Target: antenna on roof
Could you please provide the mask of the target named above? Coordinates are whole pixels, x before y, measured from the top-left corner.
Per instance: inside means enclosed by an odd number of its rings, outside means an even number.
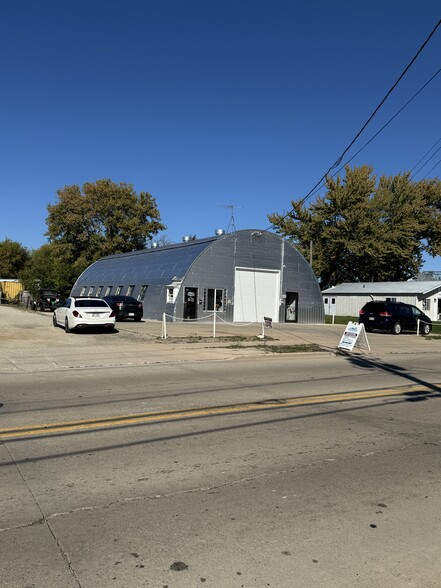
[[[241,207],[231,204],[229,205],[221,205],[221,207],[229,209],[231,209],[231,214],[228,226],[226,233],[229,233],[231,227],[231,232],[236,232],[236,229],[234,217],[234,210],[235,208],[239,208]]]

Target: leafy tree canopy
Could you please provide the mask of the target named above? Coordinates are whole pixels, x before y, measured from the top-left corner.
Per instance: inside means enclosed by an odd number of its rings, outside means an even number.
[[[64,250],[64,246],[56,243],[48,243],[38,249],[33,251],[25,267],[20,274],[20,278],[24,288],[30,292],[35,298],[40,288],[49,288],[57,290],[62,296],[67,296],[71,289],[72,285],[77,278],[77,274],[74,267],[66,261],[66,253]]]
[[[0,278],[7,278],[16,279],[28,260],[30,256],[28,249],[21,244],[8,238],[0,242]]]
[[[323,288],[343,282],[405,280],[415,276],[421,269],[424,251],[433,256],[441,254],[441,181],[436,179],[411,182],[410,172],[390,177],[381,177],[378,182],[372,168],[368,166],[353,168],[346,166],[345,177],[329,178],[326,183],[326,194],[307,207],[300,200],[291,202],[292,211],[286,215],[274,213],[267,216],[279,233],[291,239],[303,255],[308,259],[311,244],[313,252],[313,270],[320,280]]]
[[[61,254],[71,262],[78,274],[94,261],[103,256],[143,249],[154,235],[166,228],[161,222],[160,214],[154,197],[147,192],[136,193],[131,184],[121,183],[117,184],[108,179],[102,179],[92,183],[86,183],[81,187],[77,185],[67,186],[57,191],[58,203],[48,206],[47,226],[48,230],[46,234],[51,242],[62,246]]]

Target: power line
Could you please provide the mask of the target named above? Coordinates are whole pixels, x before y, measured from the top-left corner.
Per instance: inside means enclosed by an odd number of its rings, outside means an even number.
[[[425,180],[430,173],[441,163],[441,158],[429,171],[426,175],[427,176],[424,176],[423,180]]]
[[[338,173],[356,157],[393,121],[435,78],[435,77],[441,73],[441,67],[431,77],[392,117],[357,151],[354,155],[343,164],[341,166],[331,177],[331,178],[335,177]],[[311,196],[317,193],[326,183],[322,181],[315,191],[311,195]],[[441,140],[440,138],[435,145]],[[424,156],[420,161],[426,157]],[[429,151],[433,148],[433,146]]]
[[[420,48],[394,84],[393,85],[362,127],[352,141],[329,171],[339,165],[347,151],[349,150],[364,130],[387,99],[416,60],[433,35],[437,29],[441,24],[441,19],[440,19]]]
[[[441,145],[431,156],[414,174],[413,173],[410,179],[411,179],[419,173],[429,162],[441,149]],[[431,169],[428,173],[430,173]],[[433,167],[432,169],[434,169]]]
[[[413,179],[429,162],[436,154],[441,148],[441,146],[437,149],[436,149],[429,159],[415,172],[411,175],[410,179]],[[421,161],[423,161],[428,154],[441,140],[441,138],[435,142],[435,143],[415,165],[412,169],[411,172],[418,166]]]
[[[395,82],[358,132],[336,161],[319,180],[306,196],[299,201],[300,205],[304,203],[314,192],[316,189],[327,177],[332,170],[339,166],[345,155],[356,141],[394,90],[411,67],[430,40],[438,28],[441,24],[441,18],[437,23],[426,39],[420,47],[417,52]],[[282,220],[291,214],[294,209],[291,209],[282,219]],[[272,228],[272,224],[269,228]]]
[[[420,159],[412,168],[410,171],[412,172],[430,152],[441,140],[441,136]]]

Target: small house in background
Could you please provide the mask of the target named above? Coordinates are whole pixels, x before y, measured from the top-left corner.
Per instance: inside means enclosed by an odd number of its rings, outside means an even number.
[[[325,314],[330,315],[357,317],[364,304],[372,300],[402,302],[416,306],[434,321],[440,320],[441,310],[441,281],[415,281],[411,280],[403,282],[376,282],[344,283],[322,291]]]
[[[417,279],[417,280],[422,281],[431,281],[435,280],[437,281],[441,281],[441,270],[429,270],[427,271],[423,271],[418,274]]]
[[[73,286],[71,296],[104,296],[112,294],[131,295],[144,303],[144,318],[160,320],[165,312],[168,320],[195,320],[210,316],[216,310],[220,319],[229,322],[263,322],[265,317],[269,317],[275,322],[324,323],[323,301],[318,283],[309,265],[293,245],[276,234],[260,230],[241,230],[226,234],[222,231],[217,231],[215,236],[196,240],[185,238],[182,243],[169,245],[102,258],[87,268]]]

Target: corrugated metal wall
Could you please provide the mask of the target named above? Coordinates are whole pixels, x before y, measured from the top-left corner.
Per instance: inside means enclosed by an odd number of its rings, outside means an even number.
[[[176,303],[176,316],[183,316],[184,293],[185,287],[194,287],[198,289],[198,317],[207,316],[211,313],[203,308],[204,291],[209,288],[225,289],[225,310],[218,315],[229,323],[233,321],[235,298],[235,269],[239,267],[260,270],[279,270],[281,278],[281,297],[279,303],[279,317],[271,317],[276,322],[285,322],[285,292],[298,292],[298,323],[324,323],[324,312],[321,294],[317,281],[309,265],[294,247],[277,235],[265,231],[243,230],[225,236],[209,245],[200,256],[196,259],[183,280],[180,294]]]
[[[196,319],[211,315],[207,301],[214,289],[222,290],[223,302],[219,317],[228,322],[233,322],[235,298],[235,271],[237,267],[258,270],[278,271],[280,275],[280,298],[278,302],[279,317],[272,317],[275,322],[285,322],[286,292],[296,293],[298,297],[297,323],[324,323],[324,307],[318,283],[307,262],[293,246],[279,236],[265,231],[253,230],[243,230],[230,234],[177,245],[105,258],[91,265],[78,279],[72,290],[72,295],[91,294],[104,296],[104,292],[98,290],[98,286],[112,287],[122,286],[122,294],[127,294],[128,286],[134,286],[132,295],[138,298],[143,284],[148,286],[144,300],[144,318],[161,320],[163,312],[177,319],[184,318],[184,297],[186,288],[197,288]],[[174,301],[168,301],[170,285],[174,285]]]
[[[0,282],[0,289],[3,293],[6,298],[12,300],[24,289],[20,281],[14,280],[4,280]]]

